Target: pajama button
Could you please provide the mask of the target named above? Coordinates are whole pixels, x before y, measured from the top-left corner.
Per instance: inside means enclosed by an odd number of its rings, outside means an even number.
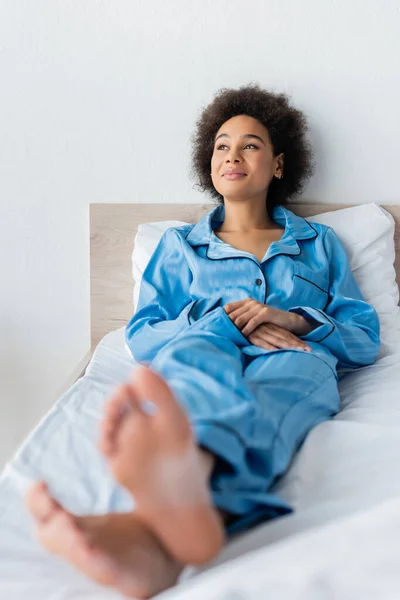
[[[262,284],[262,280],[260,279],[256,279],[255,282],[256,285],[259,286]]]

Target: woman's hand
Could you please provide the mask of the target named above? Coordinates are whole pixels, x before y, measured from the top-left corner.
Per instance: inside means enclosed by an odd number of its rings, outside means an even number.
[[[273,324],[269,323],[267,324],[263,324],[257,327],[248,337],[249,340],[252,344],[267,350],[273,350],[281,348],[293,348],[311,352],[313,350],[302,340],[285,329]]]
[[[230,318],[241,331],[243,335],[247,337],[261,324],[268,323],[276,325],[298,336],[305,335],[315,328],[310,322],[300,315],[275,308],[261,303],[248,297],[247,299],[227,304],[223,307]]]

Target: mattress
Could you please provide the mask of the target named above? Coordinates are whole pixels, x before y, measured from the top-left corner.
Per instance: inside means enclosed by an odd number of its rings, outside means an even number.
[[[273,490],[294,506],[295,513],[266,523],[231,541],[219,558],[200,573],[188,568],[181,578],[181,584],[165,596],[183,598],[188,586],[188,598],[194,598],[197,582],[200,590],[209,577],[212,582],[220,576],[220,599],[234,598],[226,590],[231,589],[233,578],[226,576],[226,570],[234,559],[238,573],[259,571],[259,553],[277,557],[283,545],[290,548],[302,541],[306,548],[311,532],[320,534],[328,527],[339,528],[344,519],[378,507],[385,502],[395,502],[400,495],[399,465],[400,461],[400,336],[391,339],[391,347],[374,365],[342,376],[339,384],[343,409],[333,420],[319,425],[308,436],[284,477],[276,485]],[[16,455],[6,466],[0,478],[0,597],[9,600],[63,600],[79,598],[102,600],[121,598],[119,594],[95,584],[63,561],[47,553],[36,540],[32,522],[24,506],[23,497],[30,484],[37,479],[46,479],[52,492],[63,505],[76,514],[100,514],[112,511],[124,511],[133,508],[132,499],[113,479],[102,456],[97,450],[98,424],[102,417],[104,405],[117,385],[127,380],[135,365],[125,344],[123,327],[106,335],[96,349],[84,376],[67,391],[28,437]],[[237,595],[237,599],[250,597]]]

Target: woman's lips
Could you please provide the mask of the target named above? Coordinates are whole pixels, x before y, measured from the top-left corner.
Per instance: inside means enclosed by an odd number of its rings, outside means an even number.
[[[231,180],[235,180],[240,179],[246,176],[246,174],[242,173],[236,173],[228,174],[230,173],[225,173],[224,176],[224,178]]]

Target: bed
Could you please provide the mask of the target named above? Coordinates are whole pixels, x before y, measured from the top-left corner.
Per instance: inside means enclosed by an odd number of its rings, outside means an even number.
[[[361,539],[376,540],[375,544],[363,544],[377,552],[385,542],[386,553],[381,560],[387,570],[390,566],[390,556],[399,555],[400,523],[400,442],[400,320],[389,322],[390,338],[385,354],[373,366],[349,374],[340,381],[342,409],[334,420],[321,424],[310,433],[285,475],[274,489],[297,509],[293,514],[268,522],[245,534],[232,540],[220,557],[201,571],[188,568],[182,575],[180,585],[161,596],[174,599],[256,600],[266,598],[342,598],[331,591],[344,582],[334,572],[345,573],[352,560],[351,578],[361,568],[366,588],[370,577],[382,589],[382,573],[367,567],[380,564],[377,556],[362,552]],[[113,480],[96,446],[98,427],[104,405],[115,387],[129,377],[135,363],[125,345],[124,328],[133,313],[131,253],[138,224],[175,219],[193,223],[211,209],[210,205],[103,204],[90,206],[91,240],[91,307],[92,329],[91,356],[80,377],[71,385],[27,438],[15,456],[6,466],[0,478],[0,598],[7,600],[65,600],[75,598],[103,600],[122,598],[119,594],[96,585],[67,564],[43,550],[36,541],[31,520],[23,505],[23,495],[33,480],[46,479],[53,493],[69,509],[78,514],[99,514],[132,509],[131,497]],[[296,205],[288,208],[305,217],[324,211],[343,209],[342,205]],[[395,221],[396,276],[399,283],[399,251],[400,206],[385,206]],[[400,577],[396,581],[397,569],[394,565],[390,575],[390,593],[400,589]],[[356,545],[359,557],[358,567],[353,561]]]

